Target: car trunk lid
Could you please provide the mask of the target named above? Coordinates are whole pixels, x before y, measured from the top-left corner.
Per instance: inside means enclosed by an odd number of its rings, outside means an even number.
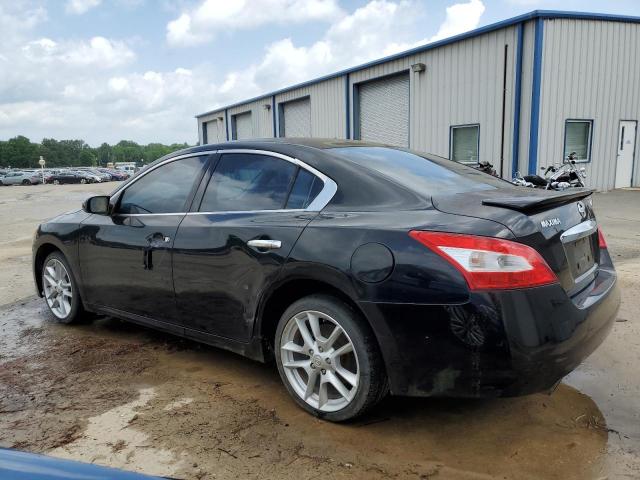
[[[517,241],[530,246],[537,250],[556,274],[562,286],[571,295],[583,289],[594,278],[599,260],[597,225],[593,211],[591,196],[592,191],[584,189],[573,189],[561,192],[519,188],[505,188],[434,196],[432,200],[434,207],[442,212],[492,220],[502,224],[512,232]]]

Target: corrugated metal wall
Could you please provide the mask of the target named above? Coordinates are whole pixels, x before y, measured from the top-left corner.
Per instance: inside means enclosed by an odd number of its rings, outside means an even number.
[[[304,87],[295,89],[276,95],[276,105],[303,97],[309,97],[311,108],[311,136],[318,138],[345,138],[346,126],[345,97],[345,84],[344,77],[337,77]]]
[[[249,103],[234,107],[228,109],[229,122],[233,115],[250,111],[252,120],[252,129],[254,138],[262,138],[273,137],[272,119],[271,102],[271,96],[267,96]],[[269,109],[265,108],[265,104],[269,106]],[[231,138],[231,129],[229,132]]]
[[[538,153],[538,166],[561,162],[564,148],[564,123],[567,118],[593,119],[592,161],[587,165],[590,186],[605,190],[613,188],[619,120],[640,120],[640,25],[632,23],[568,19],[546,19],[544,24]],[[503,176],[510,179],[513,154],[516,61],[518,26],[514,25],[427,51],[403,57],[349,73],[349,133],[353,139],[357,119],[354,115],[354,86],[362,82],[410,70],[412,64],[425,63],[426,72],[410,72],[409,146],[414,149],[449,157],[451,125],[480,124],[480,160],[500,165],[504,47],[508,44]],[[311,107],[311,137],[346,138],[345,75],[276,94],[276,104],[309,96]],[[525,173],[528,165],[532,94],[533,60],[536,19],[523,23],[523,36],[518,170]],[[228,116],[251,110],[255,137],[272,137],[274,131],[273,112],[264,108],[273,98],[267,97],[228,109]],[[634,185],[640,185],[640,145],[637,146],[634,170]],[[225,114],[223,110],[198,119],[199,135],[202,141],[202,123]]]
[[[533,59],[535,32],[535,21],[529,21],[524,24],[523,29],[522,73],[521,76],[521,95],[520,126],[518,163],[517,170],[523,175],[527,175],[530,132],[532,92],[533,64]],[[508,175],[503,178],[510,178]]]
[[[410,72],[410,148],[449,157],[450,126],[480,123],[480,160],[490,162],[499,168],[501,136],[504,46],[508,44],[507,63],[504,157],[503,173],[508,177],[511,171],[515,72],[516,27],[510,27],[469,39],[351,73],[351,85],[378,77],[409,70],[412,64],[424,62],[427,71],[419,73]],[[353,97],[350,105],[353,112]]]
[[[619,120],[640,120],[640,25],[631,23],[566,19],[545,20],[544,33],[538,166],[562,162],[564,146],[564,128],[566,119],[593,119],[591,162],[583,164],[587,169],[589,186],[602,190],[613,189],[616,163]],[[636,146],[634,185],[640,185],[640,169],[639,165],[640,145]]]

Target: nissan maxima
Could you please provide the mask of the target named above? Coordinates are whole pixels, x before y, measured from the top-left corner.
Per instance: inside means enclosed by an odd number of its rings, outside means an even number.
[[[620,303],[615,270],[594,214],[590,190],[576,189],[558,192],[522,188],[444,158],[392,147],[356,141],[276,139],[234,142],[190,148],[159,159],[106,196],[91,196],[80,209],[39,225],[33,245],[33,269],[38,293],[44,298],[55,321],[75,323],[89,312],[116,317],[230,350],[261,362],[274,361],[290,397],[308,412],[331,421],[344,421],[364,413],[386,395],[482,397],[513,396],[551,390],[602,342],[610,330]]]

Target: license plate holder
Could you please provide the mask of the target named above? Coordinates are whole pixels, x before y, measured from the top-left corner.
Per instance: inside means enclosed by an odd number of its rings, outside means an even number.
[[[589,271],[595,265],[595,253],[592,235],[579,239],[565,245],[565,247],[570,268],[574,280],[577,279]]]

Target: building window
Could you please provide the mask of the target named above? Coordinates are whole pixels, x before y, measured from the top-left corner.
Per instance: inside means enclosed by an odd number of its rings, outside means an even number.
[[[462,163],[479,163],[479,124],[475,125],[470,125],[452,126],[451,129],[450,159]]]
[[[591,144],[593,120],[566,120],[565,125],[564,158],[565,160],[570,154],[575,153],[575,160],[579,162],[586,162],[590,161],[591,153]]]

